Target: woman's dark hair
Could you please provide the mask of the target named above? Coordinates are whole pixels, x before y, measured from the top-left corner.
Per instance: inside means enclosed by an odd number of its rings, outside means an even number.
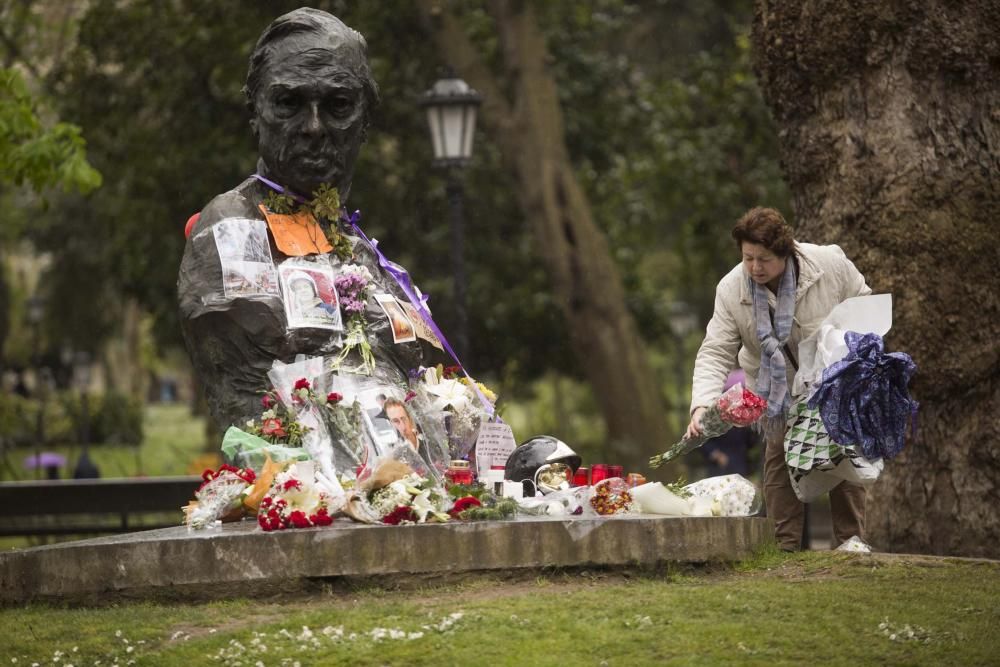
[[[756,207],[747,212],[738,220],[731,233],[732,237],[736,242],[738,248],[742,250],[742,243],[747,242],[763,246],[779,257],[784,258],[791,256],[795,253],[795,242],[792,230],[778,211],[772,208]]]

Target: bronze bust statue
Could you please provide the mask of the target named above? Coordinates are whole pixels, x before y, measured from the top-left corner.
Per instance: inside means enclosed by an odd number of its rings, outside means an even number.
[[[344,264],[357,264],[370,270],[375,292],[396,297],[404,307],[409,305],[405,292],[380,266],[375,253],[340,213],[314,208],[313,225],[269,215],[264,203],[281,194],[307,202],[324,189],[336,188],[343,202],[350,192],[355,163],[380,96],[370,70],[365,39],[332,15],[305,7],[275,19],[261,35],[251,56],[244,90],[259,151],[257,173],[230,191],[216,196],[203,210],[187,241],[179,273],[178,287],[183,334],[197,374],[205,390],[211,414],[221,428],[242,424],[260,414],[260,396],[269,388],[266,375],[275,360],[292,363],[299,354],[310,357],[339,354],[342,346],[343,322],[336,308],[330,280]],[[396,343],[388,313],[372,298],[363,306],[367,338],[377,355],[373,376],[381,383],[404,386],[409,369],[429,364],[427,357],[437,352],[425,339]],[[294,282],[296,291],[308,299],[310,313],[298,313],[292,304],[298,302],[286,285]],[[334,253],[327,238],[341,240]]]

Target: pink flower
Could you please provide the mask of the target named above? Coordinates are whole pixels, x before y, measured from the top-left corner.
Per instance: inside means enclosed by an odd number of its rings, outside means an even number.
[[[261,400],[262,405],[265,409],[269,409],[273,407],[275,403],[274,398],[269,394],[265,394]]]
[[[286,437],[287,434],[283,427],[281,419],[276,418],[264,419],[261,429],[262,434],[266,436],[277,437]]]

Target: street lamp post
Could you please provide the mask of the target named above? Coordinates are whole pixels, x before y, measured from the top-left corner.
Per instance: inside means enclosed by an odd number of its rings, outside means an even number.
[[[464,260],[464,190],[461,178],[461,171],[469,162],[472,152],[477,112],[482,99],[481,95],[468,86],[466,82],[449,72],[422,95],[421,104],[426,112],[434,153],[434,166],[445,169],[447,177],[446,193],[449,205],[450,215],[453,292],[456,316],[455,343],[457,354],[468,364],[468,344],[466,298],[466,282]]]
[[[32,363],[35,375],[35,393],[38,400],[38,411],[36,425],[36,435],[34,444],[35,456],[35,473],[36,479],[40,479],[42,468],[41,463],[41,451],[44,438],[45,386],[46,380],[43,376],[40,349],[40,330],[45,308],[44,298],[36,294],[28,299],[26,305],[26,319],[32,330]]]

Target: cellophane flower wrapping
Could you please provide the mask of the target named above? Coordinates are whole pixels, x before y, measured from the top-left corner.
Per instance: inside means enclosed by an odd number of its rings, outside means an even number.
[[[761,417],[767,406],[767,401],[739,383],[722,394],[719,399],[702,413],[701,420],[702,434],[691,438],[685,437],[662,454],[652,457],[649,462],[650,467],[657,468],[663,464],[688,453],[699,447],[712,438],[720,436],[735,426],[748,426]]]
[[[420,368],[410,387],[418,396],[426,401],[426,416],[440,423],[447,438],[450,458],[459,459],[468,456],[475,444],[482,424],[490,418],[497,396],[484,385],[464,377],[459,367],[444,368],[439,366],[432,368]]]
[[[618,477],[612,477],[601,481],[592,487],[589,499],[590,507],[599,515],[606,516],[631,513],[633,509],[633,498],[626,482]]]
[[[733,474],[708,478],[688,485],[683,488],[694,497],[704,498],[711,501],[713,514],[728,517],[751,516],[759,512],[762,502],[762,497],[754,484],[739,474]]]
[[[217,472],[206,471],[205,481],[195,494],[196,500],[186,509],[186,521],[190,530],[201,530],[209,527],[225,517],[237,517],[242,515],[242,501],[244,494],[251,486],[255,478],[252,470],[243,469],[237,470],[229,466],[224,466]]]

